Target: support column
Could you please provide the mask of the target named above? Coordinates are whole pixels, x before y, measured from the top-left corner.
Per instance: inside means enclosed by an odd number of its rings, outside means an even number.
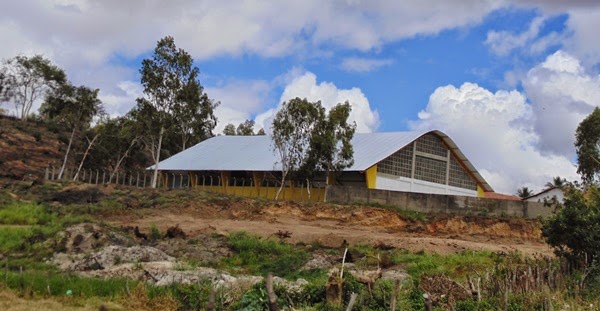
[[[374,189],[377,187],[376,186],[377,164],[374,165],[365,171],[365,174],[367,186],[368,189]]]

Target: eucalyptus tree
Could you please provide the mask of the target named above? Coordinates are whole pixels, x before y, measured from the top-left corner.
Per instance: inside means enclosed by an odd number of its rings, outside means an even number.
[[[154,171],[152,181],[152,187],[156,187],[160,160],[166,130],[176,132],[180,137],[180,150],[184,150],[192,139],[201,139],[211,136],[216,123],[216,119],[212,111],[218,104],[208,98],[198,80],[199,69],[193,65],[193,58],[185,51],[176,47],[173,37],[168,36],[159,40],[152,56],[142,61],[142,66],[140,70],[142,87],[145,97],[137,99],[137,111],[134,115],[143,115],[150,120],[136,119],[146,125],[150,123],[152,127],[146,127],[144,133],[144,141],[154,161]]]
[[[304,162],[310,167],[305,169],[309,171],[313,170],[326,173],[326,188],[330,183],[330,173],[340,171],[353,165],[354,161],[353,147],[351,141],[356,130],[356,124],[348,120],[351,110],[351,105],[347,101],[343,104],[339,104],[331,108],[325,116],[322,109],[316,126],[311,134],[308,160]]]
[[[81,132],[89,128],[94,117],[101,115],[104,111],[102,103],[98,98],[99,89],[91,89],[85,86],[76,87],[67,83],[49,93],[45,100],[40,108],[40,112],[45,119],[55,122],[63,126],[67,130],[71,132],[68,142],[67,148],[65,152],[62,165],[57,178],[62,178],[72,147],[76,133]],[[93,141],[90,141],[84,158],[93,144]]]
[[[230,123],[226,125],[223,130],[223,134],[226,136],[234,136],[238,133],[236,133],[236,128],[234,124]]]
[[[585,182],[593,182],[600,172],[600,108],[596,107],[593,112],[584,119],[578,126],[576,132],[576,140],[575,144],[577,156],[578,167],[577,171]]]
[[[61,87],[67,80],[65,72],[60,68],[52,63],[41,55],[36,55],[31,57],[23,56],[18,56],[4,61],[4,75],[2,83],[5,91],[0,100],[13,103],[18,114],[17,116],[24,119],[28,116],[34,103],[41,99],[51,91]]]
[[[283,103],[280,109],[276,114],[272,124],[272,146],[274,151],[278,154],[281,173],[281,185],[275,197],[277,200],[285,184],[286,178],[290,172],[298,171],[301,167],[305,166],[310,145],[312,134],[324,110],[320,102],[312,103],[305,99],[295,98]]]

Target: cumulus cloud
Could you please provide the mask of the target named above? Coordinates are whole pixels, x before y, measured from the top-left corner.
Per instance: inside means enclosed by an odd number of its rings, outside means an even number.
[[[535,115],[525,96],[519,92],[501,90],[494,93],[473,83],[464,83],[459,89],[451,85],[437,88],[430,97],[427,107],[419,113],[418,119],[409,123],[412,130],[422,130],[439,129],[453,138],[458,145],[497,192],[514,193],[517,188],[525,185],[537,190],[553,177],[558,175],[571,179],[576,178],[575,167],[567,157],[559,155],[548,155],[537,150],[536,145],[539,139],[532,125]]]
[[[227,124],[232,123],[236,126],[245,120],[252,119],[258,113],[263,112],[266,108],[265,106],[268,102],[267,97],[272,88],[271,82],[260,80],[232,80],[214,87],[206,87],[206,91],[210,98],[220,102],[220,104],[215,111],[215,115],[218,119],[217,126],[214,131],[215,135],[221,133]],[[254,130],[260,130],[259,126]]]
[[[533,111],[536,117],[533,121],[534,131],[539,137],[538,146],[541,151],[569,157],[574,157],[574,134],[577,126],[585,116],[592,112],[594,108],[600,106],[600,77],[588,75],[578,59],[562,51],[558,51],[550,56],[542,63],[530,70],[522,83],[527,96],[531,102]]]
[[[340,89],[334,84],[330,82],[325,82],[317,83],[317,78],[315,74],[311,72],[306,72],[293,79],[286,85],[279,102],[281,103],[297,97],[306,99],[312,102],[316,101],[320,101],[325,108],[328,109],[340,103],[348,102],[352,105],[352,110],[349,119],[356,122],[357,128],[357,132],[372,132],[376,130],[379,124],[379,116],[377,111],[371,109],[368,99],[360,89],[356,87],[349,89]],[[269,128],[277,109],[271,109],[259,115],[256,118],[257,123],[267,129]]]
[[[385,66],[393,64],[393,59],[378,59],[368,58],[350,57],[346,58],[342,61],[341,68],[346,71],[353,72],[368,72],[373,71]]]

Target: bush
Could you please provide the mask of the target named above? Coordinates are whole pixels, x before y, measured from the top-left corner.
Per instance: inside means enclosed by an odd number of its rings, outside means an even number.
[[[600,190],[597,185],[590,185],[584,188],[575,185],[571,185],[563,189],[565,196],[563,203],[557,203],[557,212],[552,216],[543,222],[542,233],[546,240],[554,249],[556,254],[567,258],[577,266],[582,266],[600,259],[600,220]]]

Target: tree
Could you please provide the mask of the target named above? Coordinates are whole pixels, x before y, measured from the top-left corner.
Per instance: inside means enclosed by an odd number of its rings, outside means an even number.
[[[516,193],[517,196],[523,199],[524,199],[533,195],[533,193],[528,187],[524,186],[524,187],[518,189]]]
[[[25,119],[29,114],[33,104],[51,91],[58,88],[67,82],[66,75],[62,69],[54,65],[47,59],[40,55],[36,55],[32,57],[18,56],[3,62],[5,66],[4,88],[11,91],[5,94],[3,101],[12,101],[16,108],[20,118]]]
[[[236,134],[236,129],[234,124],[230,123],[226,125],[223,131],[223,134],[227,136],[235,136]]]
[[[212,135],[212,130],[217,122],[212,110],[218,105],[208,99],[198,80],[199,70],[194,66],[192,57],[185,51],[176,47],[173,37],[168,36],[158,41],[152,57],[142,61],[141,74],[141,81],[145,98],[138,98],[136,110],[133,114],[141,124],[144,131],[144,141],[154,161],[154,170],[152,182],[152,187],[156,187],[163,142],[167,130],[178,133],[181,137],[180,150],[185,149],[190,142],[195,139],[200,140]]]
[[[600,172],[600,108],[596,107],[593,112],[582,121],[577,128],[576,133],[576,140],[575,144],[577,156],[578,167],[577,171],[585,182],[593,182],[594,180]]]
[[[355,122],[349,123],[348,120],[351,110],[351,106],[348,101],[343,104],[339,104],[330,109],[326,117],[322,110],[315,128],[310,139],[310,148],[306,164],[310,166],[308,170],[314,170],[326,173],[326,185],[330,183],[329,176],[332,171],[339,171],[353,164],[353,148],[351,141],[356,130],[356,126]]]
[[[553,178],[551,182],[547,182],[545,185],[546,189],[554,188],[558,188],[561,189],[567,185],[567,180],[558,176],[557,176]]]
[[[309,102],[305,99],[296,98],[283,103],[281,108],[277,113],[272,124],[272,141],[274,151],[278,153],[281,170],[281,185],[275,197],[277,200],[283,188],[288,174],[297,170],[305,165],[310,145],[310,140],[315,127],[324,110],[320,102],[313,103]]]
[[[238,125],[236,132],[237,135],[242,136],[251,136],[255,135],[253,127],[254,129],[255,122],[252,120],[246,120]]]
[[[103,113],[102,103],[98,98],[99,89],[93,89],[83,86],[76,87],[70,84],[65,84],[54,90],[47,96],[40,109],[41,114],[47,119],[62,125],[71,132],[61,168],[57,177],[61,179],[66,166],[73,142],[76,133],[89,128],[91,122],[94,117]],[[88,150],[94,142],[90,142]]]
[[[198,79],[200,71],[197,67],[192,67],[193,60],[184,50],[179,50],[182,55],[181,58],[182,65],[185,69],[181,77],[183,86],[178,94],[177,99],[173,107],[174,128],[180,137],[180,151],[185,150],[189,145],[193,145],[205,139],[213,136],[212,131],[216,125],[217,119],[214,115],[214,109],[221,103],[215,102],[208,97]]]
[[[600,190],[597,185],[589,185],[585,188],[578,187],[577,185],[567,185],[564,189],[565,196],[562,204],[556,201],[557,209],[556,213],[543,222],[542,233],[548,243],[554,248],[557,255],[568,258],[577,267],[584,268],[591,263],[596,262],[600,259],[600,218]]]

